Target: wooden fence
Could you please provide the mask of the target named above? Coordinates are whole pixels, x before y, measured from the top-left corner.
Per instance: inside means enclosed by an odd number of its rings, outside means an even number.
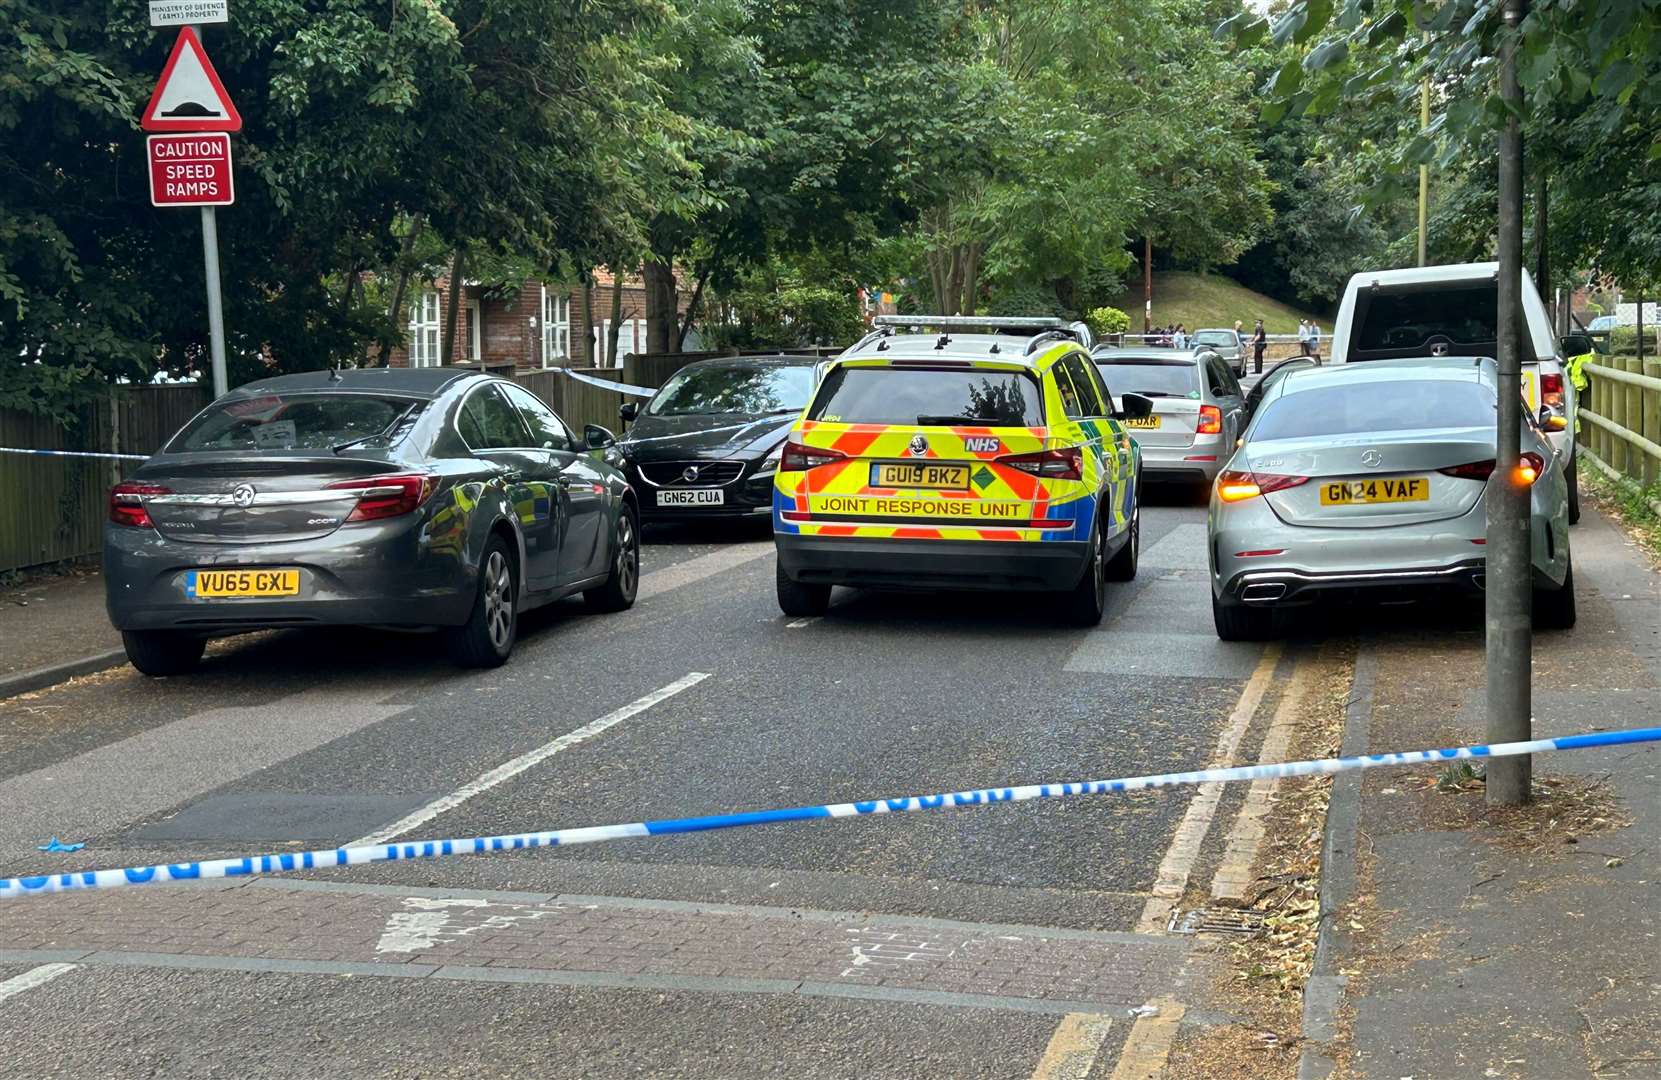
[[[1661,483],[1661,360],[1622,356],[1606,356],[1584,367],[1590,378],[1590,388],[1580,396],[1578,443],[1582,452],[1606,472],[1631,485],[1652,489]]]
[[[0,571],[82,557],[99,551],[108,488],[136,468],[138,462],[42,457],[0,453]],[[64,424],[23,412],[0,410],[0,446],[28,449],[51,449],[146,455],[154,452],[208,402],[210,395],[206,387],[192,384],[177,386],[138,386],[115,389],[108,397],[79,409],[72,423]]]

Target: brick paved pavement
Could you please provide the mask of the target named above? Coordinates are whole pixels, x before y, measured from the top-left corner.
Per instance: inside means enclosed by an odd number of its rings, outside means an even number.
[[[956,923],[930,919],[620,899],[447,891],[268,879],[209,886],[67,894],[0,903],[0,956],[78,952],[120,963],[120,954],[299,961],[489,972],[573,972],[625,977],[745,981],[761,989],[819,987],[821,992],[864,995],[860,988],[1134,1008],[1184,981],[1190,954],[1187,941],[1150,935]]]

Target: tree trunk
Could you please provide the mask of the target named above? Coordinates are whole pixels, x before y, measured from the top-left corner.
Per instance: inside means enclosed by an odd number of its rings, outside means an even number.
[[[398,276],[390,306],[389,314],[395,326],[404,325],[409,320],[400,318],[403,307],[403,300],[412,268],[410,264],[414,247],[424,225],[424,217],[417,213],[412,219],[410,231],[405,238],[398,262]],[[383,343],[377,361],[379,366],[384,367],[389,365],[391,344]]]
[[[978,283],[983,245],[977,242],[966,245],[966,266],[964,276],[964,288],[963,299],[960,309],[962,314],[974,316],[978,298]]]
[[[1536,284],[1540,294],[1548,304],[1555,304],[1555,299],[1551,286],[1548,216],[1549,188],[1547,174],[1542,170],[1538,176],[1535,202]]]
[[[592,272],[583,275],[583,322],[585,329],[583,352],[584,366],[595,367],[598,338],[594,321],[593,284]]]
[[[673,351],[677,353],[683,351],[686,337],[692,326],[711,271],[707,267],[698,278],[686,312],[685,318],[680,323],[676,336]]]
[[[464,257],[464,249],[459,244],[454,253],[449,278],[448,287],[447,310],[441,332],[441,366],[450,366],[454,358],[458,313],[461,295],[465,287],[463,283]]]
[[[613,286],[610,307],[610,327],[605,351],[606,367],[618,367],[617,351],[619,339],[622,315],[623,278],[621,271],[613,271]]]
[[[679,352],[677,288],[671,260],[654,258],[646,261],[643,266],[647,328],[646,351],[652,353]]]

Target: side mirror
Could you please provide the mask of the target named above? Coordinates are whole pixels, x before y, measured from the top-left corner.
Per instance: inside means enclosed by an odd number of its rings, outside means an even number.
[[[1126,392],[1120,396],[1119,408],[1115,415],[1115,419],[1126,420],[1134,420],[1143,419],[1151,415],[1153,410],[1153,400],[1140,394]]]
[[[1580,334],[1569,334],[1562,338],[1560,344],[1561,350],[1564,356],[1569,357],[1590,353],[1594,351],[1593,343],[1590,335]]]
[[[601,425],[589,424],[584,426],[584,441],[587,448],[591,450],[600,450],[607,449],[615,445],[617,441],[616,436],[609,430]]]
[[[633,401],[625,401],[620,405],[618,410],[620,419],[626,424],[635,421],[639,412],[639,406],[637,402]]]

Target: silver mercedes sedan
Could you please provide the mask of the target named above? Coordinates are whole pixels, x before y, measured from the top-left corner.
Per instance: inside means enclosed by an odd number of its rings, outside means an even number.
[[[1562,459],[1526,411],[1518,477],[1495,476],[1497,377],[1494,362],[1485,358],[1406,359],[1293,371],[1272,387],[1212,490],[1209,513],[1209,561],[1216,633],[1224,640],[1259,640],[1275,634],[1277,611],[1325,598],[1371,596],[1386,599],[1464,592],[1476,596],[1484,586],[1485,494],[1491,484],[1511,482],[1530,484],[1535,625],[1545,628],[1569,628],[1576,621],[1568,519],[1568,491]]]

